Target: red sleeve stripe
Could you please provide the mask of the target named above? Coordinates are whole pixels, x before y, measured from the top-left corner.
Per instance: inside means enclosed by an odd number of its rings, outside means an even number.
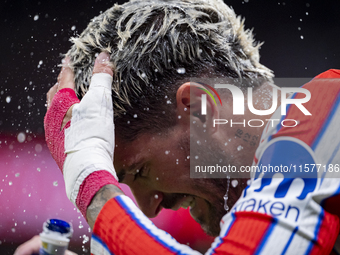
[[[330,112],[326,120],[322,126],[322,127],[320,130],[318,135],[314,141],[311,147],[314,151],[320,141],[323,135],[327,129],[332,119],[339,108],[340,102],[340,94],[338,93],[337,92],[337,97],[335,102],[334,103]],[[339,82],[339,86],[338,90],[340,90],[340,80]]]
[[[276,218],[272,218],[272,222],[270,226],[268,227],[266,232],[264,236],[259,245],[259,246],[254,254],[260,254],[264,246],[265,246],[269,236],[270,236],[273,230],[277,223],[277,219]]]
[[[229,231],[233,225],[234,222],[236,218],[234,213],[231,213],[231,216],[232,218],[225,231],[222,234],[223,229],[222,229],[219,237],[215,239],[214,243],[213,243],[211,248],[207,251],[206,255],[210,255],[215,254],[215,249],[219,247],[223,242],[223,238],[229,233]],[[225,224],[227,224],[226,222]]]
[[[276,131],[274,135],[272,135],[268,138],[268,142],[269,141],[275,138],[279,132],[282,128],[281,123],[286,117],[290,111],[291,104],[287,104],[289,105],[286,105],[286,115],[282,115],[280,120],[276,127]],[[291,97],[292,99],[296,98],[297,93],[294,93]],[[266,126],[269,127],[269,125]]]
[[[98,237],[104,242],[112,253],[119,254],[127,254],[131,255],[138,254],[157,254],[161,255],[180,254],[201,254],[188,247],[180,244],[167,233],[157,228],[134,204],[128,197],[121,195],[109,200],[105,205],[97,218],[93,232]]]
[[[129,207],[124,201],[122,198],[123,197],[116,197],[116,199],[118,203],[127,213],[136,224],[140,228],[144,231],[151,237],[155,240],[160,244],[171,251],[171,252],[179,254],[181,254],[183,253],[172,246],[168,244],[159,238],[159,236],[154,234],[151,229],[147,226],[147,224],[152,224],[153,226],[153,223],[149,222],[146,224],[143,222],[142,221],[138,215],[133,213],[129,208]],[[145,238],[145,241],[148,242],[150,241],[149,238]]]
[[[329,70],[324,72],[315,77],[316,78],[340,78],[340,70],[335,69],[331,69]]]
[[[315,229],[314,238],[311,242],[306,254],[310,255],[325,254],[330,254],[339,232],[339,221],[338,217],[327,212],[326,213],[322,208],[322,212],[320,213],[318,225]]]
[[[290,136],[301,140],[310,146],[322,135],[321,130],[331,116],[330,114],[337,105],[336,104],[340,88],[339,83],[331,82],[335,79],[314,79],[302,87],[309,90],[311,94],[311,100],[303,105],[311,112],[312,116],[305,115],[294,105],[290,105],[286,116],[282,116],[286,119],[293,119],[299,121],[299,124],[295,127],[282,127],[279,123],[279,131],[271,137],[272,139],[281,136]],[[293,98],[303,98],[306,96],[302,93],[294,94]],[[308,125],[304,124],[308,122]]]
[[[252,212],[235,212],[235,221],[233,221],[231,226],[228,230],[225,237],[222,238],[222,242],[219,246],[215,248],[214,254],[236,254],[249,255],[261,250],[260,246],[264,245],[268,237],[272,231],[276,224],[276,218],[275,220],[269,215]]]

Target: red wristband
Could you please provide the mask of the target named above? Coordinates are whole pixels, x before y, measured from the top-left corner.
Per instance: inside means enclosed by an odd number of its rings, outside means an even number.
[[[46,142],[50,152],[52,156],[61,170],[63,169],[63,165],[66,157],[64,146],[64,130],[70,126],[70,120],[62,130],[60,130],[65,114],[72,105],[80,102],[76,95],[75,90],[68,88],[64,88],[57,92],[54,96],[51,105],[46,114],[44,119],[45,137]]]
[[[104,186],[110,184],[112,184],[116,186],[121,189],[118,182],[110,172],[103,170],[100,171],[96,171],[87,176],[80,186],[78,194],[76,199],[76,203],[77,207],[80,211],[86,220],[86,212],[87,208],[90,204],[92,199],[97,192]]]

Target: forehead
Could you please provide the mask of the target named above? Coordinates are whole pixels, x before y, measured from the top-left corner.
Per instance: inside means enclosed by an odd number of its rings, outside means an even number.
[[[143,134],[131,142],[127,142],[117,136],[115,145],[116,143],[114,154],[114,163],[117,173],[122,169],[126,169],[136,164],[145,162],[153,159],[157,160],[161,153],[156,153],[161,151],[166,149],[164,148],[171,146],[171,136],[165,136],[161,134],[157,134],[153,135],[149,134]]]
[[[143,164],[147,163],[158,166],[157,168],[161,166],[169,166],[171,162],[175,163],[177,158],[181,158],[186,157],[184,150],[179,149],[180,147],[181,133],[171,130],[166,135],[161,133],[155,134],[141,134],[138,138],[131,142],[127,142],[120,138],[116,136],[116,146],[114,152],[114,164],[117,174],[123,169],[128,170],[134,166],[139,167]],[[136,168],[130,170],[136,170]]]
[[[116,137],[114,154],[114,163],[117,173],[122,167],[127,167],[139,161],[147,155],[155,145],[155,139],[148,135],[142,135],[138,137],[138,138],[131,142],[127,142],[120,138]]]

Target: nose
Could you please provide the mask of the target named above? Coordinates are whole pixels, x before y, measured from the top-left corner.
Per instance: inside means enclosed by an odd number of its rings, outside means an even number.
[[[131,185],[129,185],[132,192],[136,200],[139,207],[144,214],[149,218],[151,218],[156,217],[163,207],[162,208],[161,203],[164,197],[164,193],[149,188],[144,185],[141,185],[141,183],[136,182]]]

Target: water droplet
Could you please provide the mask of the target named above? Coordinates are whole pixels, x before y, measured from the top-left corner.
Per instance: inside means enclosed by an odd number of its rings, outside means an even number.
[[[235,188],[238,184],[238,181],[234,179],[235,180],[232,180],[231,184],[233,185],[231,186]]]
[[[17,139],[19,143],[23,143],[26,139],[26,137],[25,133],[21,132],[17,135]]]
[[[11,97],[9,96],[6,97],[6,102],[9,103],[11,102]]]
[[[53,184],[53,186],[58,186],[58,181],[54,181]]]
[[[157,176],[156,178],[157,182],[159,179]]]
[[[227,146],[228,144],[226,141],[224,145]]]
[[[302,35],[299,37],[302,39],[304,39],[304,36]]]
[[[177,73],[182,74],[183,74],[187,71],[186,70],[185,68],[178,68],[177,71]]]
[[[82,229],[84,227],[81,222],[80,220],[79,225],[79,229]]]
[[[168,151],[165,151],[166,156],[167,155],[171,152],[167,150]]]
[[[136,118],[138,117],[137,114],[134,114],[133,117]]]
[[[15,177],[19,177],[20,175],[20,173],[16,173],[15,176]]]
[[[243,148],[240,144],[237,148],[238,151],[242,150]]]
[[[13,184],[11,180],[9,183],[9,187],[10,186]]]
[[[72,32],[73,31],[77,28],[76,27],[74,24],[71,28]]]
[[[42,170],[38,167],[37,170],[39,172]]]
[[[89,237],[85,235],[83,235],[83,244],[87,243],[89,241]]]
[[[195,158],[196,159],[198,159],[200,157],[196,155]]]
[[[154,198],[157,199],[159,198],[157,194],[155,194]]]
[[[197,144],[200,145],[201,145],[201,143],[198,139],[197,141]]]
[[[35,15],[34,17],[34,21],[37,21],[39,19],[39,15]]]
[[[224,198],[224,208],[227,212],[229,210],[229,206],[227,205],[228,197],[229,190],[230,184],[230,176],[227,176],[227,187],[226,192],[223,198]]]
[[[11,230],[14,234],[16,230],[13,226]]]
[[[145,72],[144,74],[143,72],[141,75],[142,78],[145,78],[146,76]]]

